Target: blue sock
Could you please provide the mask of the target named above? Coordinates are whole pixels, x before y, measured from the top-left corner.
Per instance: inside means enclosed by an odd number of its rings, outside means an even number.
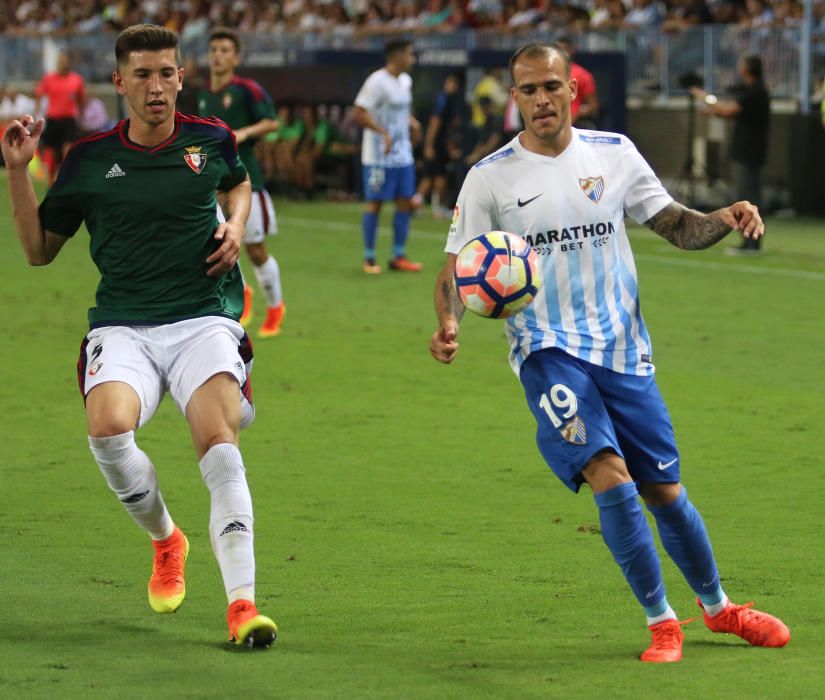
[[[634,482],[622,484],[594,496],[598,506],[603,539],[619,565],[633,592],[649,617],[654,617],[667,609],[666,593],[661,571],[661,566],[652,535],[637,497],[638,493]]]
[[[686,490],[683,486],[677,499],[671,504],[664,506],[649,506],[648,508],[655,518],[660,538],[665,549],[681,571],[690,586],[704,604],[713,605],[722,601],[723,596],[717,568],[708,536],[700,514],[688,499]]]
[[[393,244],[393,257],[400,257],[404,255],[406,241],[408,236],[411,218],[411,213],[397,211],[394,213],[393,224],[394,239]]]
[[[364,259],[375,260],[375,254],[377,234],[379,219],[379,215],[371,212],[365,212],[363,215],[362,224],[364,247]]]

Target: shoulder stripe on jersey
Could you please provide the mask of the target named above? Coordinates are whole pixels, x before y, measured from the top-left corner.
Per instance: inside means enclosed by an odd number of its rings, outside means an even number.
[[[199,117],[183,114],[177,114],[180,122],[187,125],[191,128],[197,129],[200,128],[212,132],[221,145],[222,155],[227,164],[232,165],[237,155],[237,145],[234,133],[230,127],[221,119],[214,117]],[[214,129],[220,129],[226,133],[215,134]]]
[[[226,122],[216,117],[208,116],[197,116],[177,112],[177,119],[182,123],[192,123],[206,125],[214,127],[219,127],[230,132],[233,132]]]
[[[93,133],[79,139],[72,145],[75,146],[82,144],[99,140],[109,136],[111,136],[118,132],[121,122],[120,122],[114,127],[105,131]]]
[[[617,136],[599,136],[580,133],[578,138],[582,141],[590,143],[597,143],[618,145],[621,144],[621,138]]]
[[[85,145],[110,137],[115,136],[118,132],[120,125],[120,123],[113,128],[107,131],[97,132],[81,138],[74,142],[67,153],[66,159],[68,159],[70,154],[74,151],[81,150]]]
[[[234,76],[230,83],[244,88],[252,95],[254,102],[266,101],[270,99],[268,94],[259,83],[251,79],[238,76]]]
[[[491,155],[477,163],[474,167],[479,168],[483,166],[509,156],[515,152],[513,148],[511,147],[497,153]]]

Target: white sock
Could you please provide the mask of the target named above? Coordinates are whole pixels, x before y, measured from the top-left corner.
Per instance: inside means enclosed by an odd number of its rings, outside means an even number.
[[[649,627],[667,620],[678,620],[676,615],[672,608],[668,605],[667,609],[662,613],[654,617],[647,617],[647,623],[648,627]]]
[[[274,257],[269,256],[265,262],[260,266],[254,266],[255,274],[259,284],[263,290],[269,307],[276,307],[280,305],[283,297],[282,292],[279,266]]]
[[[149,458],[135,443],[133,430],[123,434],[107,437],[89,437],[89,444],[94,457],[109,485],[136,523],[155,540],[162,540],[168,538],[174,530],[174,524],[167,510],[158,487],[155,470]]]
[[[245,470],[240,452],[236,446],[228,443],[212,446],[200,461],[200,468],[205,483],[211,494],[210,537],[213,551],[220,569],[229,603],[241,597],[254,601],[255,565],[253,543],[253,517],[251,497],[245,477]]]
[[[715,604],[707,604],[707,605],[703,603],[703,607],[707,614],[712,617],[720,613],[727,605],[729,601],[728,597],[723,593],[721,601]]]

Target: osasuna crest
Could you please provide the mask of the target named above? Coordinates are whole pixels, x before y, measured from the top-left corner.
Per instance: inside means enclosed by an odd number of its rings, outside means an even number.
[[[233,100],[232,94],[229,92],[225,92],[222,97],[222,102],[223,108],[227,110],[231,107]]]
[[[186,147],[187,153],[183,156],[186,163],[196,174],[200,174],[206,165],[207,158],[207,154],[201,152],[201,146],[193,146],[191,147]]]
[[[580,417],[576,415],[569,421],[559,429],[561,436],[568,442],[579,445],[585,445],[587,441],[586,426]]]
[[[602,176],[598,176],[596,177],[579,178],[579,183],[582,190],[587,197],[594,202],[598,202],[601,198],[604,191],[604,181]]]

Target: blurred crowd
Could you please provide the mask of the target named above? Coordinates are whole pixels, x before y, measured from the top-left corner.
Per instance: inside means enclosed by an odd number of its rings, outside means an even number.
[[[242,32],[277,34],[324,33],[344,37],[358,35],[430,32],[448,32],[463,28],[484,29],[516,34],[532,30],[556,30],[575,31],[650,28],[674,31],[696,24],[725,23],[757,28],[794,26],[801,22],[803,10],[799,0],[346,0],[5,0],[0,5],[0,32],[4,35],[43,35],[90,34],[143,22],[161,24],[180,33],[184,41],[207,35],[213,25],[231,26]],[[825,0],[816,0],[814,7],[816,30],[825,33]]]

